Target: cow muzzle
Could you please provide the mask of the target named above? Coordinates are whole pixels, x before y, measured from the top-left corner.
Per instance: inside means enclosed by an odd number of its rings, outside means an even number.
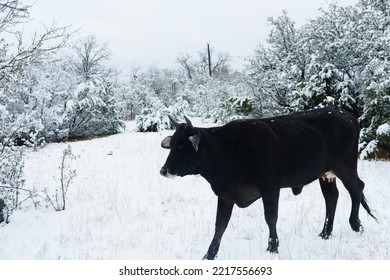
[[[169,170],[165,167],[162,167],[160,171],[160,175],[161,175],[168,178],[173,178],[177,176],[170,173],[169,174]]]

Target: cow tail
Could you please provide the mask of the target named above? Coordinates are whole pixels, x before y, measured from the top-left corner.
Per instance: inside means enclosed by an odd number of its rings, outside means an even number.
[[[363,193],[362,196],[361,203],[363,207],[371,217],[375,219],[375,221],[379,222],[378,221],[378,220],[372,213],[372,211],[368,205],[367,201]]]

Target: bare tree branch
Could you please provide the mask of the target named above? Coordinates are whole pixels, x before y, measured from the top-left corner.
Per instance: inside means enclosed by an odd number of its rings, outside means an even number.
[[[9,0],[5,1],[1,1],[0,6],[0,32],[8,31],[8,28],[15,25],[20,23],[27,22],[29,17],[29,13],[28,10],[31,6],[23,4],[21,4],[19,0]]]
[[[75,56],[70,58],[69,61],[70,66],[74,72],[78,75],[87,79],[95,75],[107,74],[111,71],[104,66],[104,62],[108,61],[111,57],[111,53],[108,48],[107,44],[99,45],[95,36],[90,36],[83,39],[76,43],[74,47],[75,51]]]
[[[23,32],[13,30],[21,23],[25,23],[29,21],[29,14],[28,10],[31,6],[20,3],[20,0],[0,0],[0,33],[8,33],[16,39],[16,44],[9,43],[4,39],[0,39],[0,81],[4,79],[8,79],[16,73],[20,74],[25,65],[32,63],[42,58],[46,55],[50,54],[64,47],[75,31],[71,32],[70,30],[70,26],[62,27],[58,27],[54,25],[48,26],[44,26],[44,30],[42,34],[35,33],[32,38],[30,43],[26,44],[23,39]]]
[[[189,54],[181,54],[177,59],[178,62],[181,67],[183,67],[187,74],[187,76],[191,81],[192,79],[192,73],[194,70],[192,66],[190,64],[190,60],[191,58]]]

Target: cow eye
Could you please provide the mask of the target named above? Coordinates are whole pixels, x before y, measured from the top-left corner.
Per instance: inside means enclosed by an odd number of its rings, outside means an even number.
[[[183,143],[178,145],[178,149],[181,150],[185,147],[185,144]]]
[[[181,142],[177,142],[177,149],[181,150],[185,148],[187,145],[188,144],[187,141],[179,141]]]

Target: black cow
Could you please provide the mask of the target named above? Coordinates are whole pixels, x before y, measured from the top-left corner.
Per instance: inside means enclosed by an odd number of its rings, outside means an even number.
[[[279,242],[276,229],[280,188],[292,188],[294,195],[299,194],[304,186],[318,178],[326,205],[326,216],[324,226],[320,236],[326,240],[331,235],[338,196],[335,175],[341,180],[351,196],[352,206],[349,222],[353,230],[358,232],[363,230],[359,217],[360,203],[374,219],[363,193],[364,183],[358,176],[357,169],[359,126],[357,120],[345,111],[325,108],[270,118],[233,121],[221,127],[203,128],[194,127],[186,117],[186,123],[180,124],[169,117],[176,130],[173,136],[168,136],[162,141],[161,146],[170,150],[167,160],[159,173],[165,177],[182,176],[193,174],[200,174],[209,182],[213,191],[218,197],[218,203],[214,237],[204,259],[214,259],[218,251],[222,236],[228,224],[234,204],[240,207],[247,207],[261,197],[263,201],[265,219],[269,229],[268,252],[277,253]]]

